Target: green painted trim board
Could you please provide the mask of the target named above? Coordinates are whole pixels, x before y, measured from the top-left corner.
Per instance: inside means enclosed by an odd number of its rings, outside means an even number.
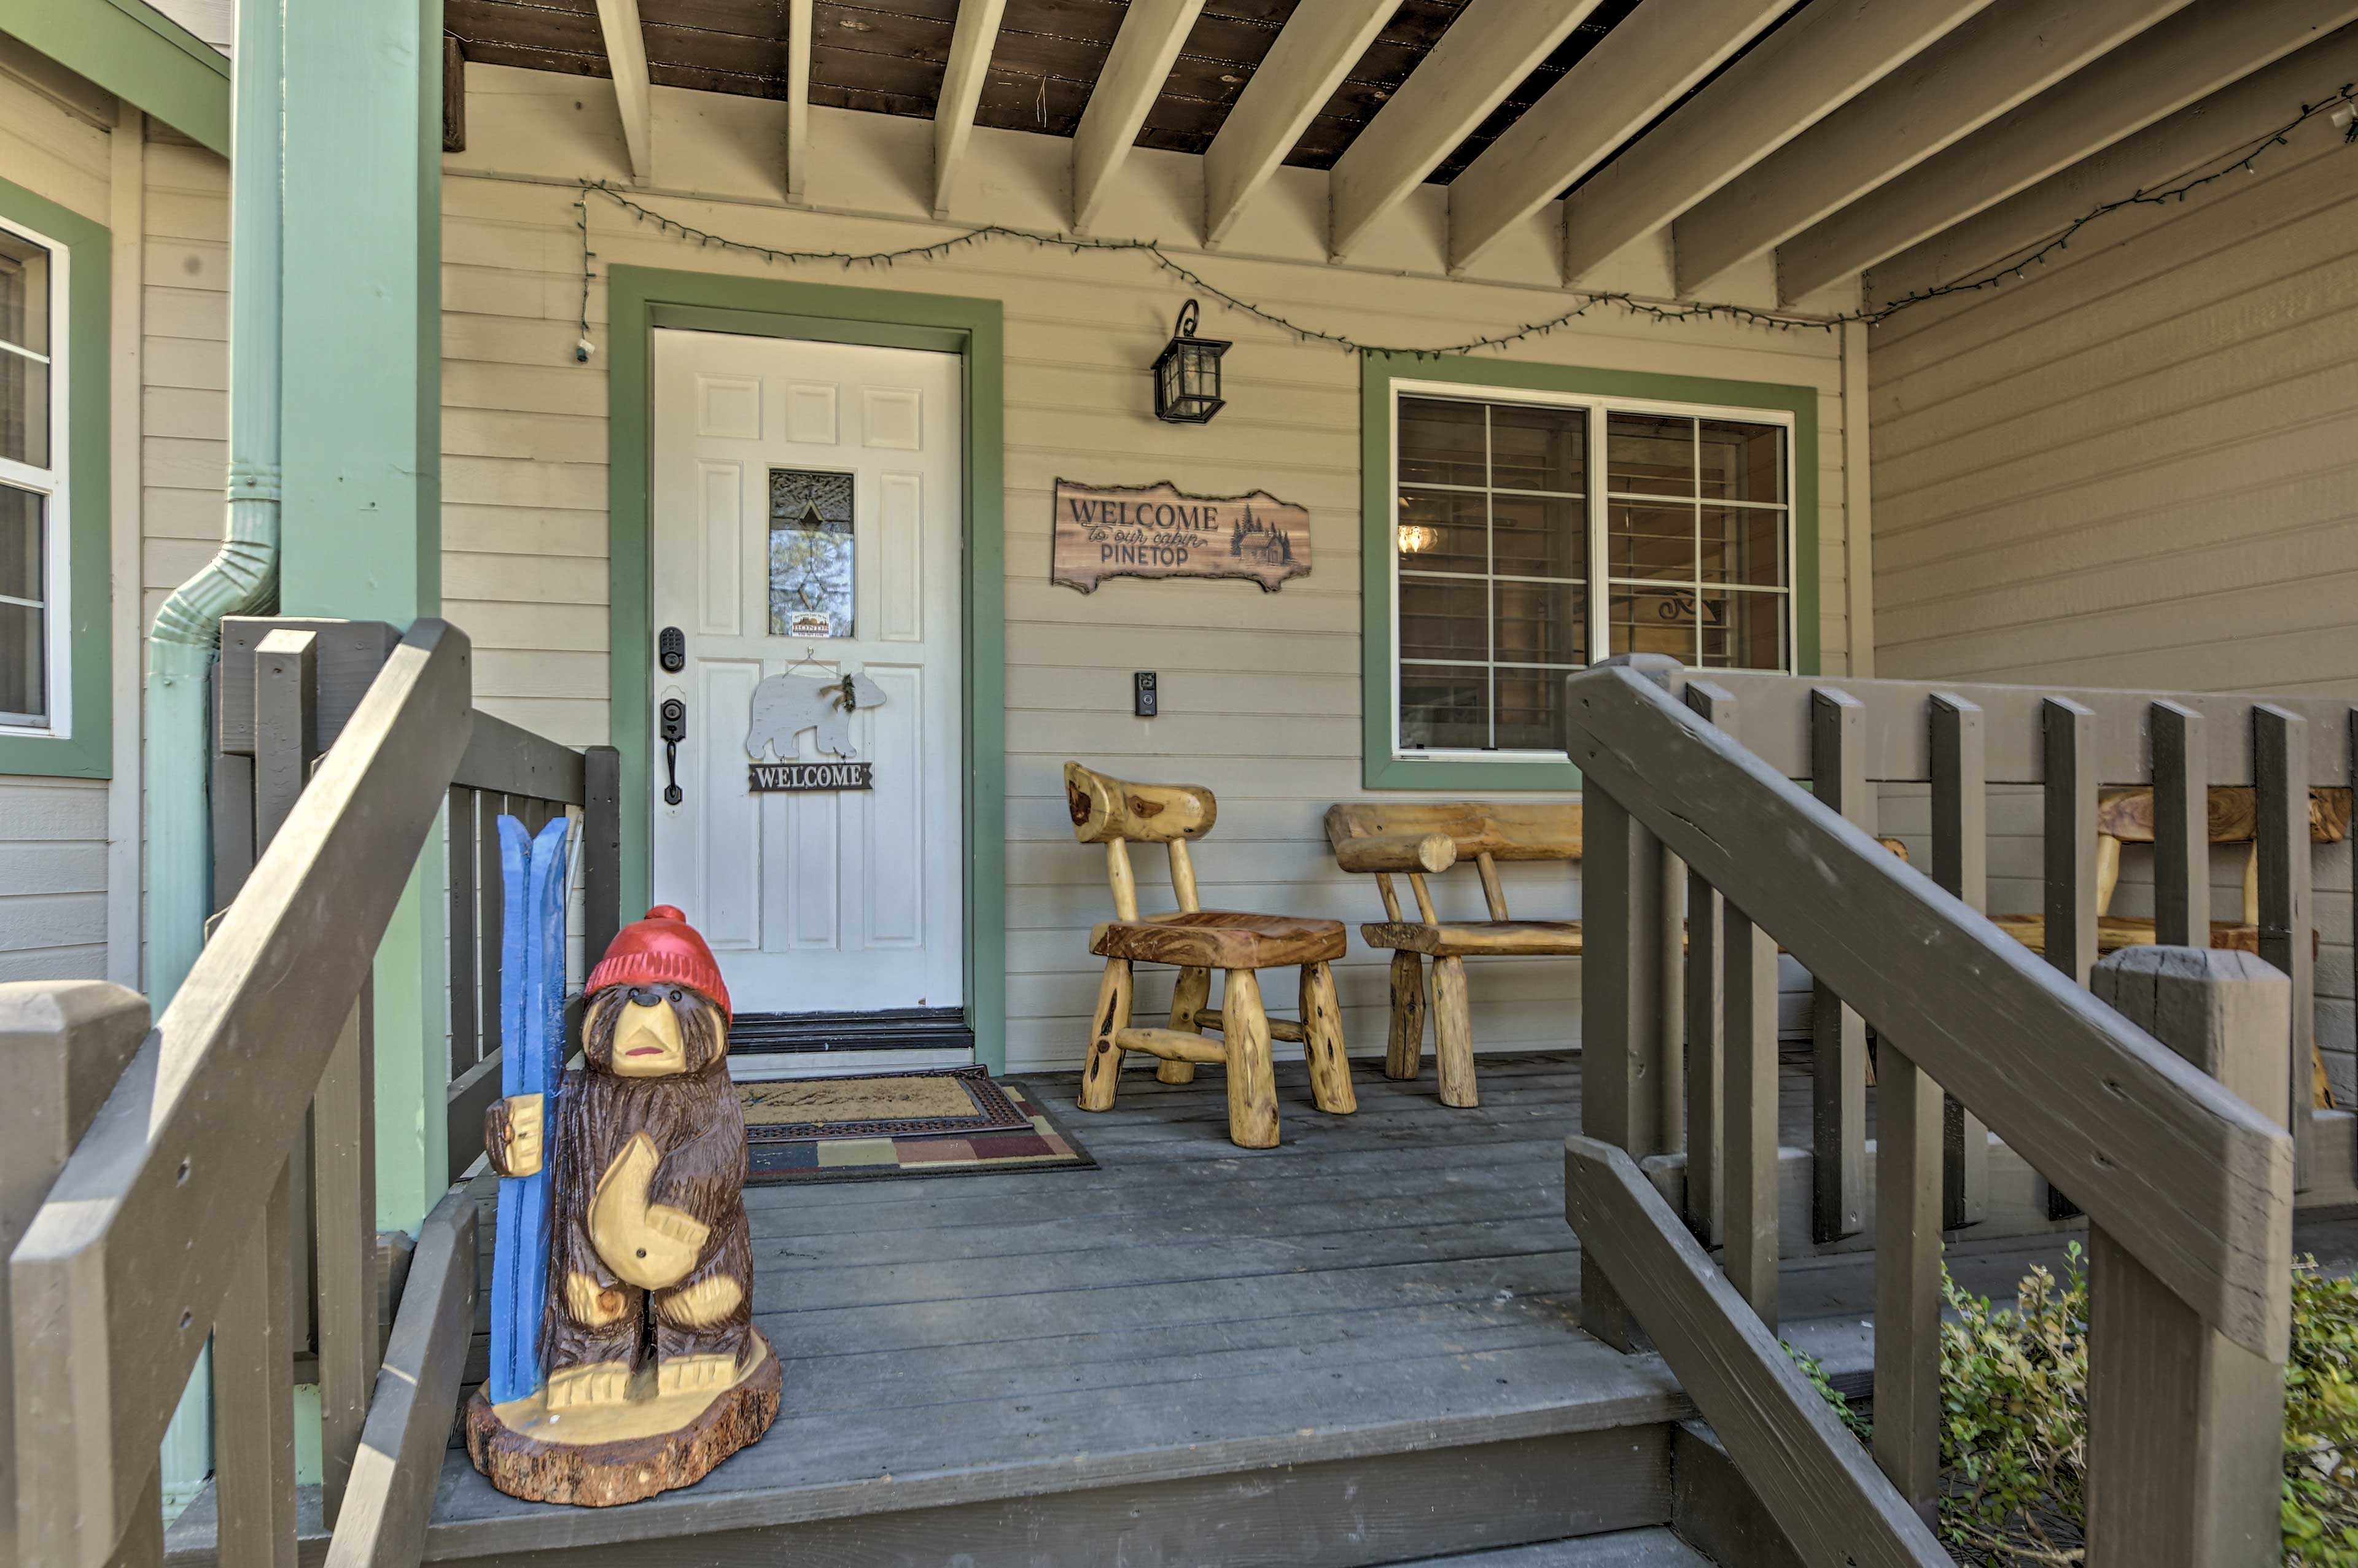
[[[1005,1066],[1005,784],[1002,307],[995,300],[617,265],[607,273],[610,340],[610,631],[611,739],[621,756],[623,913],[633,914],[649,901],[652,764],[650,558],[652,331],[659,326],[961,353],[965,370],[964,650],[966,1007],[979,1060],[997,1073]]]
[[[53,433],[65,443],[70,572],[67,602],[70,708],[68,736],[0,735],[0,773],[104,779],[112,774],[111,545],[111,233],[107,228],[5,179],[0,179],[0,216],[47,236],[68,248],[66,345],[68,401],[64,430]]]
[[[225,157],[232,153],[231,67],[226,58],[142,0],[0,0],[0,29]]]
[[[1488,793],[1578,790],[1580,772],[1569,763],[1394,758],[1390,729],[1395,645],[1390,579],[1395,518],[1391,492],[1390,401],[1395,381],[1450,382],[1472,386],[1779,410],[1793,418],[1794,600],[1796,671],[1814,675],[1820,663],[1817,391],[1807,386],[1455,356],[1368,352],[1361,359],[1363,787]]]

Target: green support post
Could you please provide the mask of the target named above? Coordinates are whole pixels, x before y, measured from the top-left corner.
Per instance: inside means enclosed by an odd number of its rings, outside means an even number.
[[[389,621],[400,626],[439,611],[441,0],[308,0],[285,11],[284,492],[280,602],[285,614]],[[439,834],[414,875],[379,950],[374,990],[379,1223],[414,1231],[446,1186],[445,968]]]

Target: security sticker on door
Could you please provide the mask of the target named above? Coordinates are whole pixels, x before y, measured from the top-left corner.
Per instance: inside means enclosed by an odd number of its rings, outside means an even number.
[[[855,747],[851,730],[852,715],[863,708],[873,708],[884,703],[884,689],[864,674],[847,674],[835,677],[785,674],[765,676],[754,689],[746,747],[750,758],[749,790],[759,794],[872,788],[871,764],[850,758]],[[816,749],[843,760],[830,763],[795,761],[797,739],[805,730],[814,730]],[[763,762],[765,751],[779,760]]]

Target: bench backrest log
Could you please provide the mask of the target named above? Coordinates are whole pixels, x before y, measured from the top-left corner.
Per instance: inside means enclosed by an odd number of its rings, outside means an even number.
[[[1583,808],[1579,802],[1531,803],[1444,802],[1404,803],[1365,801],[1336,804],[1326,813],[1325,827],[1338,866],[1347,871],[1374,873],[1390,920],[1401,918],[1390,875],[1405,871],[1426,925],[1437,923],[1423,878],[1472,860],[1479,870],[1490,919],[1502,922],[1509,917],[1496,864],[1501,861],[1575,861],[1583,855]]]

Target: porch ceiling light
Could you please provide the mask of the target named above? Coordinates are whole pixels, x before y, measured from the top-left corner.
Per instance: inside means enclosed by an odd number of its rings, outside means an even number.
[[[1198,302],[1192,297],[1181,308],[1174,335],[1153,365],[1156,417],[1169,422],[1207,423],[1225,404],[1221,393],[1221,357],[1231,345],[1228,341],[1199,339],[1194,335],[1198,315]]]

